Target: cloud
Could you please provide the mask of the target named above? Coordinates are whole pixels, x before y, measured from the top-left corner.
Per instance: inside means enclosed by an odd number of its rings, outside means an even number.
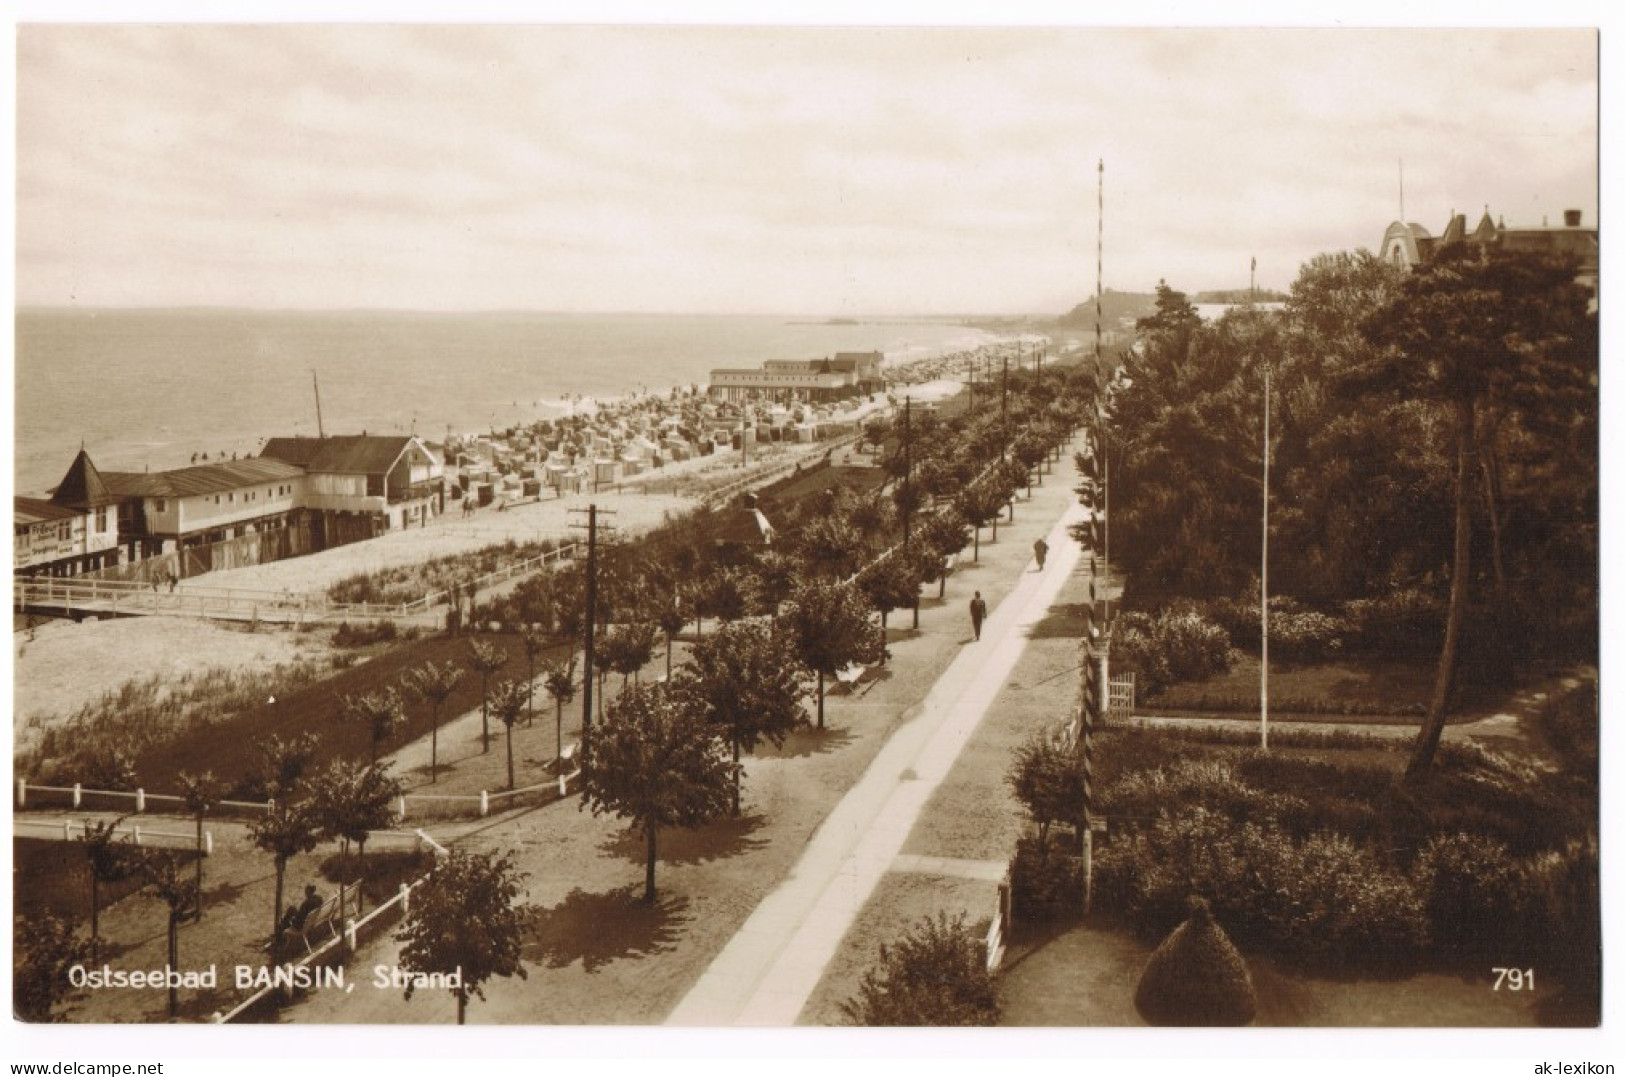
[[[1188,288],[1234,286],[1253,252],[1279,288],[1316,252],[1372,244],[1397,211],[1398,159],[1405,158],[1407,215],[1439,228],[1448,211],[1490,206],[1523,224],[1575,204],[1596,219],[1596,36],[1578,31],[1108,31],[1047,28],[949,29],[28,25],[18,32],[18,296],[22,303],[380,305],[392,307],[767,310],[1024,310],[1082,289],[1092,275],[1097,160],[1106,158],[1108,278],[1115,287],[1146,288],[1163,276]]]

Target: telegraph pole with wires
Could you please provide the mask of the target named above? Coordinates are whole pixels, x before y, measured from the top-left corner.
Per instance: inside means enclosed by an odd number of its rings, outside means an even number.
[[[587,562],[585,588],[583,705],[578,766],[585,772],[590,764],[590,736],[593,707],[593,691],[595,672],[595,642],[597,622],[598,536],[601,525],[607,531],[612,529],[611,525],[599,523],[598,515],[614,515],[613,510],[601,510],[591,502],[586,509],[570,509],[571,515],[583,512],[587,514],[586,524],[575,523],[570,526],[577,528],[585,527],[587,534]]]
[[[1009,358],[1007,353],[1002,358],[1002,368],[1000,407],[1001,463],[1006,457],[1006,444],[1008,440],[1007,417]]]

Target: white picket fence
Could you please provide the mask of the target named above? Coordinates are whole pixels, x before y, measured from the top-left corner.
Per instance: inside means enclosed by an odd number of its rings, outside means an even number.
[[[195,830],[183,832],[142,827],[138,824],[119,824],[113,826],[114,837],[138,847],[197,849],[197,835]],[[40,840],[74,841],[87,837],[91,830],[91,824],[85,820],[64,820],[60,821],[14,817],[14,837]],[[204,828],[202,851],[205,856],[212,855],[214,843],[211,830]]]
[[[75,782],[72,786],[54,786],[31,784],[25,779],[17,779],[15,808],[21,810],[27,807],[30,794],[43,794],[67,797],[72,808],[81,809],[86,796],[106,797],[129,800],[134,814],[147,812],[149,801],[176,805],[180,814],[186,814],[184,798],[176,795],[149,793],[139,788],[133,791],[96,789]],[[215,802],[218,806],[260,813],[271,811],[274,801],[252,802],[233,800],[222,800]]]

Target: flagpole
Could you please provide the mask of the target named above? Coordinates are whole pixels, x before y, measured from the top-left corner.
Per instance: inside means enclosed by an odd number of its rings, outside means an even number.
[[[1268,584],[1269,485],[1270,441],[1270,364],[1267,354],[1264,362],[1263,489],[1261,576],[1261,623],[1260,718],[1261,750],[1268,750],[1268,725],[1269,645]],[[1249,304],[1251,309],[1256,289],[1256,256],[1251,261]]]
[[[1264,369],[1264,437],[1263,466],[1263,516],[1262,539],[1261,589],[1261,749],[1268,750],[1269,677],[1268,553],[1269,515],[1269,437],[1270,415],[1270,368],[1267,360]]]

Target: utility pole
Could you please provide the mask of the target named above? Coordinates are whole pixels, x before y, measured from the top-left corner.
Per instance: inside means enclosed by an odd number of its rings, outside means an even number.
[[[1007,422],[1008,376],[1009,371],[1008,354],[1002,357],[1001,393],[1000,408],[1001,443],[1001,462],[1006,458],[1006,443],[1008,439]]]
[[[585,590],[585,619],[583,702],[579,758],[578,765],[584,772],[590,763],[590,738],[593,704],[593,689],[595,673],[595,641],[597,622],[597,563],[598,509],[595,503],[590,503],[586,510],[587,515],[588,551]],[[613,510],[603,510],[606,514],[613,515]],[[572,509],[573,514],[584,510]]]

